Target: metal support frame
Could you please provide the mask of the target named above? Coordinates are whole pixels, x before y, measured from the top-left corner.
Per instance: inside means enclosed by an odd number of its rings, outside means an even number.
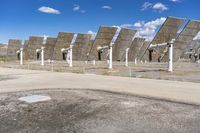
[[[44,66],[44,47],[41,47],[41,65]]]
[[[173,72],[173,41],[168,44],[169,60],[168,65],[168,70],[169,72]]]
[[[152,44],[150,45],[149,50],[159,48],[165,47],[164,48],[169,44],[167,43],[162,43],[160,44],[155,44],[157,45]]]
[[[113,68],[112,61],[112,43],[109,48],[109,69],[112,69]]]
[[[135,62],[134,60],[135,65],[137,65],[137,58],[135,58]]]
[[[16,52],[17,54],[20,53],[20,65],[23,65],[23,48],[19,48],[21,49]]]
[[[168,70],[169,72],[173,72],[173,46],[175,39],[172,39],[170,42],[166,43],[157,44],[155,45],[151,44],[149,48],[149,50],[155,49],[158,48],[164,48],[168,47],[168,51],[169,55],[168,60]]]
[[[41,65],[44,66],[44,48],[46,47],[41,47],[41,49],[37,49],[36,52],[36,53],[40,52],[41,54]]]
[[[100,47],[97,48],[98,51],[106,49],[110,50],[109,51],[109,69],[112,69],[113,68],[113,64],[112,61],[113,63],[112,56],[113,56],[112,53],[113,52],[112,47],[113,43],[111,43],[110,46],[106,46]]]
[[[70,63],[69,61],[69,67],[72,67],[73,65],[73,53],[72,55],[73,50],[72,52],[73,47],[74,46],[70,45],[70,61],[69,59]]]
[[[96,61],[94,59],[92,62],[93,66],[95,66],[96,65]]]
[[[198,58],[197,63],[200,63],[200,48],[198,48],[197,55],[198,57],[197,60]]]
[[[128,47],[125,51],[125,66],[128,67],[128,55],[129,49]]]
[[[66,60],[69,65],[69,67],[73,67],[73,53],[72,55],[73,49],[73,45],[70,45],[70,47],[66,49],[65,48],[61,49],[61,52],[66,53],[67,53],[67,57]]]
[[[183,54],[188,55],[194,55],[196,53],[194,52],[186,52]]]

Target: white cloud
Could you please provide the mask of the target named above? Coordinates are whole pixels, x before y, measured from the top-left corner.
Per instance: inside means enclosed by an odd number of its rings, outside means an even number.
[[[49,14],[60,14],[60,11],[50,7],[41,6],[43,7],[38,8],[38,11]]]
[[[87,31],[89,32],[87,33],[92,35],[91,39],[94,40],[95,38],[97,33],[90,30],[91,31]]]
[[[74,6],[73,11],[83,13],[87,12],[86,11],[81,9],[80,5],[76,4],[74,4]]]
[[[160,12],[165,11],[169,9],[167,6],[167,5],[164,4],[159,2],[154,4],[149,2],[145,2],[142,6],[141,10],[143,11],[146,10],[151,9],[155,11],[159,11]]]
[[[155,35],[157,30],[159,27],[160,26],[165,22],[166,18],[162,17],[157,19],[144,23],[146,22],[144,21],[139,21],[135,23],[131,24],[123,24],[119,26],[114,25],[113,27],[117,27],[118,29],[125,28],[137,29],[138,31],[136,35],[136,37],[142,37],[147,39],[145,40],[151,41]]]
[[[79,11],[80,10],[80,6],[76,4],[75,3],[73,10],[74,11]]]
[[[152,29],[156,29],[158,25],[159,27],[161,25],[165,22],[166,18],[162,17],[161,18],[148,22],[144,24],[144,27],[148,27]]]
[[[179,0],[169,0],[172,2],[182,2]]]
[[[121,29],[122,28],[137,29],[138,31],[135,37],[140,37],[144,38],[148,41],[151,41],[154,37],[159,27],[164,23],[166,19],[165,17],[160,17],[162,18],[158,18],[154,20],[146,22],[144,21],[139,21],[131,24],[130,22],[130,24],[126,23],[128,24],[116,25],[111,26],[114,27],[118,28],[118,29],[112,41],[116,40],[117,36],[118,36]],[[92,39],[95,39],[97,33],[92,31],[88,31],[88,34],[92,34]]]
[[[120,28],[120,26],[116,25],[114,25],[111,27]]]
[[[153,8],[152,7],[153,4],[149,2],[145,2],[142,6],[142,10],[145,10],[149,8]]]
[[[163,11],[168,10],[168,7],[165,5],[161,3],[155,3],[157,4],[153,5],[152,9],[159,10],[159,11]]]
[[[120,25],[120,28],[123,28],[132,27],[132,24],[124,24]]]
[[[100,7],[103,9],[112,10],[112,7],[110,6],[105,5],[105,6]]]
[[[139,28],[141,28],[144,24],[146,22],[142,21],[139,21],[133,24],[135,25],[132,26]]]
[[[155,35],[158,28],[160,26],[165,22],[166,18],[162,17],[160,18],[159,18],[155,20],[150,21],[142,24],[142,27],[139,28],[138,36],[140,37],[144,37],[145,38],[149,41],[151,41]]]

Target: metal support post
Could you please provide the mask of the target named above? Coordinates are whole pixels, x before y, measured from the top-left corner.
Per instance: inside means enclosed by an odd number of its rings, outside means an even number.
[[[73,46],[71,44],[70,46],[70,52],[69,50],[70,56],[70,60],[69,67],[72,67],[73,65],[73,60],[71,59],[73,59],[72,55],[73,57],[72,50]]]
[[[44,66],[44,47],[41,47],[41,65]]]
[[[128,56],[129,48],[127,48],[125,52],[125,66],[128,67]]]
[[[109,69],[112,69],[113,65],[112,67],[112,44],[109,48]]]
[[[20,48],[20,65],[23,65],[23,48]]]
[[[173,42],[170,42],[169,45],[168,49],[169,48],[168,50],[169,54],[168,70],[169,72],[173,72]]]

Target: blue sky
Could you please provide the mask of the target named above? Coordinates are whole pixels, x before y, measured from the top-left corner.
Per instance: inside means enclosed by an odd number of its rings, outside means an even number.
[[[162,20],[168,16],[180,17],[182,18],[200,20],[200,0],[1,0],[0,9],[0,43],[7,43],[8,39],[12,38],[25,40],[31,35],[40,35],[57,36],[58,32],[63,31],[65,32],[86,33],[89,31],[96,32],[100,25],[111,26],[122,26],[124,25],[131,28],[138,25],[136,24],[143,24],[154,21],[158,20]]]

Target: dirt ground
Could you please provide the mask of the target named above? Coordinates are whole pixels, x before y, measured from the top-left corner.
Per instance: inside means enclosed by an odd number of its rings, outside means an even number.
[[[200,106],[191,105],[176,103],[165,101],[161,101],[139,97],[132,95],[127,95],[102,91],[92,90],[62,89],[47,90],[41,90],[18,92],[0,94],[0,132],[3,133],[72,133],[147,133],[200,133]],[[18,100],[21,96],[35,95],[33,94],[49,96],[53,99],[49,101],[29,104]]]
[[[6,67],[1,70],[0,79],[0,133],[134,133],[200,133],[200,108],[199,104],[194,104],[190,102],[179,101],[184,98],[190,101],[200,101],[198,96],[200,79],[200,64],[185,62],[176,62],[173,73],[167,72],[167,63],[139,63],[136,65],[130,62],[129,67],[125,67],[123,63],[119,63],[115,62],[112,70],[108,69],[106,62],[98,62],[94,67],[91,63],[79,62],[74,62],[74,68],[69,68],[65,62],[56,62],[53,64],[47,64],[43,67],[39,65],[39,62],[27,62],[21,67],[18,62],[9,62],[5,63],[0,63],[0,67]],[[29,104],[18,100],[21,96],[40,95],[50,96],[52,99],[48,101]],[[162,79],[180,81],[190,81],[188,82],[182,82],[162,81],[156,80],[148,81],[145,79],[137,79],[139,78]],[[161,95],[171,97],[168,99],[176,97],[180,99],[175,101],[160,98]],[[143,92],[139,97],[136,93],[126,93],[130,91]],[[143,93],[154,95],[148,98],[142,95]],[[45,71],[66,72],[65,74],[61,73],[43,72]],[[19,69],[40,70],[44,71],[26,71]],[[123,86],[113,86],[117,82]],[[55,89],[59,84],[62,89]],[[124,77],[139,77],[137,78],[122,78]],[[94,87],[89,89],[85,88],[87,86]],[[45,87],[49,89],[41,89],[41,86]],[[35,88],[34,90],[26,88],[31,87]],[[110,75],[108,76],[97,76],[99,75]],[[16,69],[6,69],[8,68],[18,68]],[[71,73],[81,73],[79,74],[69,74]],[[77,79],[80,80],[78,85]],[[113,76],[121,76],[119,77],[111,77]],[[96,90],[96,87],[101,89]],[[34,87],[38,84],[37,88]],[[22,87],[24,91],[21,91]]]

